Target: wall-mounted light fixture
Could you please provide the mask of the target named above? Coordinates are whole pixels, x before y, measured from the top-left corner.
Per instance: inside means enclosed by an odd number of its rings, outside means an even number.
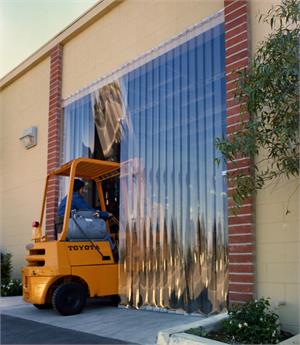
[[[37,127],[32,127],[27,129],[26,128],[23,132],[23,135],[19,138],[22,142],[26,149],[28,149],[36,145],[37,145]]]

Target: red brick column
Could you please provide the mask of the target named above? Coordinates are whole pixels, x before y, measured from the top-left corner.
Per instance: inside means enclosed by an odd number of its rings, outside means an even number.
[[[233,202],[229,196],[228,202],[229,264],[229,303],[243,302],[255,297],[255,239],[254,216],[254,202],[252,197],[243,203],[237,214],[232,213]],[[240,112],[242,105],[234,97],[236,86],[236,77],[235,72],[248,66],[250,53],[249,46],[248,13],[248,7],[249,5],[247,0],[224,0],[225,24],[225,51],[226,87],[227,123],[227,135],[230,136],[233,132],[238,131],[241,121],[246,121],[250,118],[247,114],[241,119]],[[237,159],[234,163],[228,163],[228,173],[233,174],[238,171],[243,171],[251,175],[252,168],[251,159],[247,157]],[[232,187],[229,186],[228,195],[232,194]]]
[[[48,129],[48,154],[47,167],[48,173],[58,167],[60,162],[60,132],[61,114],[62,110],[61,105],[62,67],[62,55],[63,49],[61,45],[57,45],[52,49],[50,59],[50,85],[49,106]],[[52,178],[49,184],[49,188],[47,197],[46,216],[46,233],[49,239],[54,239],[55,234],[54,230],[56,210],[57,210],[59,185],[57,179]]]

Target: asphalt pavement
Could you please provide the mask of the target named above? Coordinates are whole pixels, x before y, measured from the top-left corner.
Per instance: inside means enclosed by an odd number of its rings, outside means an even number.
[[[200,320],[201,316],[186,315],[155,311],[129,309],[114,307],[100,300],[94,300],[90,301],[81,314],[69,316],[61,316],[52,309],[46,310],[39,310],[32,305],[23,302],[21,297],[0,297],[1,323],[1,343],[6,344],[123,344],[140,344],[142,345],[155,344],[157,337],[159,331]]]
[[[49,325],[16,317],[5,315],[1,315],[1,344],[131,344],[117,339],[98,336],[91,334]]]

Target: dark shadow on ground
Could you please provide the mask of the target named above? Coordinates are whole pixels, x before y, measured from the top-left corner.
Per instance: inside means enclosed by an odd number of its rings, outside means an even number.
[[[108,338],[82,332],[66,329],[62,327],[56,327],[37,322],[27,320],[2,314],[1,317],[1,344],[129,344],[129,343],[116,339]]]

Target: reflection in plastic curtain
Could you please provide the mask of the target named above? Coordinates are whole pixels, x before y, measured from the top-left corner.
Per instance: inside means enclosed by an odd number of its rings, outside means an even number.
[[[220,24],[145,63],[127,74],[121,80],[126,115],[131,125],[121,143],[121,160],[126,165],[120,185],[120,285],[121,304],[138,308],[142,307],[174,309],[190,312],[210,313],[222,310],[226,304],[227,292],[227,266],[226,187],[222,175],[223,166],[215,164],[215,158],[220,157],[215,147],[215,138],[225,135],[224,24]]]
[[[115,81],[102,87],[96,91],[92,94],[93,104],[93,115],[98,135],[101,145],[104,157],[108,160],[113,154],[114,144],[119,144],[121,135],[120,122],[123,113],[122,104],[121,92],[119,84]]]

